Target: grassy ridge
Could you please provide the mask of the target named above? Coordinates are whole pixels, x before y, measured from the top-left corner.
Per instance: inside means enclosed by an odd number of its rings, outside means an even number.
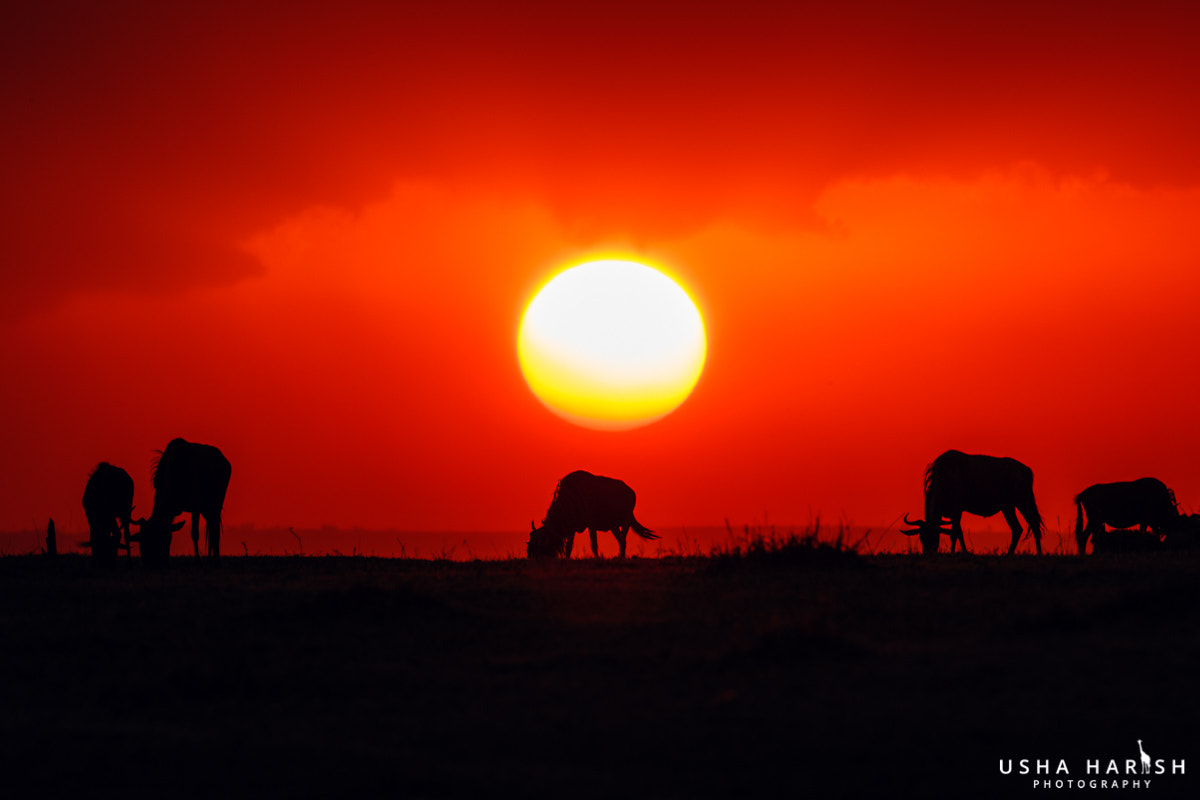
[[[0,751],[6,760],[3,782],[34,778],[59,791],[118,786],[125,795],[255,793],[318,796],[365,784],[398,796],[715,796],[1011,796],[1028,792],[1028,781],[998,774],[999,758],[1135,756],[1138,737],[1155,756],[1196,757],[1198,699],[1192,674],[1200,652],[1200,559],[1193,557],[953,557],[864,556],[796,536],[703,557],[533,563],[329,558],[237,558],[217,569],[178,558],[165,573],[132,568],[97,573],[84,558],[0,558]],[[1154,796],[1171,796],[1165,779]]]

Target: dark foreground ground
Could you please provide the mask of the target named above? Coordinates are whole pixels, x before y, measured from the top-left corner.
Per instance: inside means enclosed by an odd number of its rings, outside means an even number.
[[[519,561],[462,563],[352,558],[227,558],[218,570],[178,558],[161,574],[127,566],[105,574],[81,558],[0,558],[0,796],[356,796],[379,793],[394,797],[974,797],[1112,795],[1101,788],[1033,790],[1034,775],[1000,774],[1000,759],[1065,760],[1070,779],[1143,777],[1085,774],[1086,760],[1137,759],[1137,738],[1152,757],[1166,759],[1168,773],[1118,795],[1200,796],[1200,557],[1158,554],[1120,557],[890,557],[753,562],[703,559],[592,561],[538,565]],[[1186,760],[1187,775],[1170,775],[1171,760]]]

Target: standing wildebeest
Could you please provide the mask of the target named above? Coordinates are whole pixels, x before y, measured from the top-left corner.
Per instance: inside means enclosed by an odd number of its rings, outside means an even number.
[[[153,472],[154,506],[149,520],[139,519],[135,523],[141,527],[138,536],[142,557],[147,563],[161,565],[167,563],[172,533],[183,526],[184,522],[174,523],[175,517],[184,513],[191,513],[191,534],[195,555],[199,559],[199,517],[204,517],[209,555],[214,562],[219,562],[219,548],[221,525],[221,513],[231,473],[230,463],[216,447],[188,442],[176,437],[162,452]]]
[[[636,501],[635,492],[622,481],[579,470],[568,474],[559,482],[541,528],[531,522],[531,533],[527,548],[528,558],[549,557],[570,557],[576,534],[588,529],[593,557],[598,557],[597,533],[604,530],[612,531],[619,545],[621,558],[625,558],[627,532],[631,529],[644,539],[659,539],[657,535],[636,520],[633,511]]]
[[[90,531],[89,545],[91,549],[93,562],[108,566],[115,564],[118,550],[123,545],[128,552],[130,537],[130,524],[133,505],[134,482],[127,472],[106,462],[101,462],[90,475],[86,484],[82,500]]]
[[[1158,538],[1181,524],[1175,494],[1162,482],[1151,477],[1133,481],[1091,485],[1076,496],[1077,516],[1076,539],[1079,553],[1084,555],[1089,537],[1096,543],[1095,534],[1104,530],[1105,525],[1120,529],[1138,526],[1143,533],[1148,526]]]
[[[986,517],[1002,512],[1012,531],[1012,538],[1008,554],[1013,554],[1021,536],[1022,529],[1015,512],[1019,510],[1034,538],[1037,554],[1041,554],[1043,523],[1034,498],[1032,470],[1017,460],[983,455],[970,455],[949,449],[928,466],[925,475],[925,519],[913,521],[905,514],[904,523],[916,527],[901,532],[907,535],[919,534],[924,553],[937,553],[942,533],[950,533],[952,553],[957,541],[967,552],[961,522],[963,512]],[[947,531],[942,525],[948,520],[951,526]]]

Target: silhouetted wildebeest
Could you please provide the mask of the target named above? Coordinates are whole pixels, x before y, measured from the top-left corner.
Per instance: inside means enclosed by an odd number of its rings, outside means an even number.
[[[118,549],[123,546],[128,550],[130,539],[130,524],[133,505],[134,483],[127,471],[102,461],[91,473],[85,486],[82,501],[90,532],[89,545],[94,563],[105,565],[115,565]]]
[[[231,473],[230,463],[216,447],[188,442],[176,437],[162,452],[153,472],[154,504],[150,518],[134,521],[141,528],[135,538],[139,541],[141,556],[148,564],[161,565],[168,561],[172,533],[183,526],[184,522],[174,523],[175,517],[184,513],[191,513],[191,534],[195,555],[199,559],[199,517],[204,517],[209,555],[214,562],[219,561],[219,547],[221,527],[221,513]]]
[[[900,531],[907,535],[920,535],[923,553],[935,553],[939,549],[941,533],[950,533],[952,553],[957,542],[967,551],[961,524],[963,512],[987,518],[1001,512],[1013,532],[1008,554],[1013,553],[1021,537],[1022,529],[1015,512],[1019,510],[1034,538],[1037,554],[1042,552],[1040,542],[1044,526],[1034,498],[1032,469],[1014,459],[981,455],[971,455],[950,449],[938,457],[927,468],[924,481],[925,518],[913,521],[905,513],[904,522],[914,528]],[[942,526],[947,522],[951,525],[949,530]]]
[[[1095,549],[1096,534],[1108,526],[1112,528],[1124,529],[1136,526],[1144,533],[1148,526],[1158,538],[1180,524],[1176,499],[1172,490],[1155,478],[1143,478],[1135,481],[1094,484],[1081,492],[1074,498],[1077,509],[1076,541],[1079,553],[1083,555],[1090,535]]]
[[[606,530],[613,533],[619,545],[621,558],[625,558],[627,531],[632,530],[644,539],[659,539],[657,535],[636,520],[633,511],[636,501],[635,492],[622,481],[579,470],[569,473],[557,485],[552,501],[540,529],[531,521],[531,533],[527,548],[528,558],[551,557],[570,557],[576,534],[585,530],[589,532],[591,548],[594,556],[598,557],[597,532]]]

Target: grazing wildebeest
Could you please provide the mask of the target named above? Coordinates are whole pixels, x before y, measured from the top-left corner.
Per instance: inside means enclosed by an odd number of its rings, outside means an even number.
[[[1124,529],[1136,526],[1144,533],[1148,526],[1158,538],[1181,523],[1174,492],[1155,478],[1142,478],[1134,481],[1094,484],[1081,492],[1074,498],[1077,509],[1076,539],[1079,553],[1084,554],[1090,536],[1095,547],[1097,533],[1104,530],[1106,524],[1112,528]]]
[[[570,557],[576,534],[585,530],[589,532],[591,548],[594,557],[598,557],[597,532],[607,530],[613,533],[619,545],[621,558],[625,558],[627,532],[631,529],[644,539],[659,539],[657,535],[636,520],[633,511],[636,501],[635,492],[622,481],[579,470],[569,473],[559,482],[541,528],[532,523],[530,539],[527,545],[528,558],[549,557]]]
[[[134,483],[127,471],[102,461],[91,473],[85,486],[82,501],[90,532],[89,545],[94,563],[109,566],[114,565],[120,547],[129,548],[130,534],[129,530],[133,505]]]
[[[195,555],[199,559],[199,517],[204,517],[210,559],[218,563],[221,526],[221,514],[231,473],[230,463],[216,447],[188,442],[176,437],[162,452],[153,472],[154,504],[150,518],[134,521],[140,529],[137,535],[143,560],[150,564],[161,565],[167,563],[172,533],[183,526],[184,522],[174,523],[175,517],[184,513],[191,513],[191,534]]]
[[[1044,526],[1034,498],[1032,470],[1016,459],[967,454],[950,449],[936,458],[927,468],[924,481],[925,518],[913,521],[905,514],[904,523],[915,527],[901,532],[907,535],[920,535],[923,553],[936,553],[939,547],[941,533],[950,533],[952,553],[957,542],[967,551],[961,524],[963,512],[986,517],[1002,512],[1013,533],[1008,554],[1013,554],[1021,536],[1022,529],[1015,512],[1019,510],[1034,538],[1036,550],[1039,555],[1042,551],[1040,542]],[[943,525],[948,521],[951,527],[948,531]]]

